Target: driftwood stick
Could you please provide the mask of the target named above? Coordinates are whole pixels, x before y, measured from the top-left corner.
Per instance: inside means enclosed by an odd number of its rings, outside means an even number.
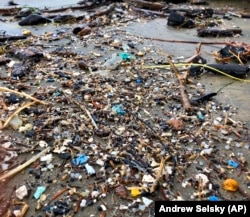
[[[139,8],[132,6],[130,7],[133,11],[145,13],[146,15],[150,14],[151,15],[156,15],[160,17],[167,17],[167,15],[162,12],[155,11],[144,9]]]
[[[25,168],[30,165],[41,157],[47,152],[50,151],[50,146],[48,147],[33,157],[29,160],[27,161],[23,164],[19,166],[14,169],[9,171],[1,176],[0,178],[0,182],[2,181],[6,181],[7,179],[21,171]]]
[[[237,34],[241,34],[242,33],[242,29],[214,29],[205,28],[201,29],[197,29],[197,35],[200,37],[231,37]]]
[[[0,38],[0,42],[10,41],[17,40],[27,39],[27,36],[19,35],[21,36],[1,36]]]
[[[96,17],[104,15],[111,13],[114,9],[115,8],[115,4],[114,3],[108,6],[108,7],[102,10],[99,10],[93,14],[93,17]]]
[[[6,8],[0,8],[0,13],[3,17],[3,15],[7,16],[8,15],[9,16],[17,14],[18,11],[22,9],[21,8],[15,7],[8,7]]]
[[[217,41],[210,41],[212,42],[206,41],[198,41],[182,40],[165,39],[161,38],[156,38],[144,36],[138,36],[141,38],[148,40],[158,41],[163,42],[176,43],[180,43],[195,44],[202,43],[204,45],[224,45],[232,43],[229,41],[223,41],[225,42]],[[128,36],[139,37],[137,36],[135,35],[127,32],[126,30],[116,30],[119,32],[123,32],[121,33],[128,35]]]
[[[45,9],[41,11],[44,13],[55,13],[62,12],[68,10],[72,10],[72,11],[76,10],[80,10],[85,9],[92,7],[92,4],[87,5],[86,3],[86,5],[78,6],[74,6],[64,7],[53,9]]]
[[[179,73],[177,69],[173,63],[170,57],[169,56],[168,60],[171,67],[175,73],[177,78],[179,82],[179,87],[181,98],[182,103],[185,111],[190,112],[192,109],[192,107],[188,96],[184,85],[185,83],[183,79]]]
[[[29,205],[26,203],[22,201],[20,201],[14,200],[13,204],[16,205],[22,205],[21,213],[17,216],[20,217],[25,217],[26,214],[29,208]]]
[[[150,193],[156,192],[155,191],[159,183],[159,181],[161,178],[164,166],[167,159],[168,158],[163,157],[161,160],[160,166],[156,177],[155,181],[151,187],[150,189]]]
[[[153,2],[141,0],[130,0],[128,1],[137,4],[135,5],[141,8],[153,10],[161,10],[167,6],[168,5],[157,2]]]
[[[32,100],[34,100],[34,101],[39,103],[45,105],[46,103],[35,98],[23,92],[20,92],[13,90],[3,87],[0,87],[0,91],[5,92],[9,92],[14,93],[18,95],[23,96]]]

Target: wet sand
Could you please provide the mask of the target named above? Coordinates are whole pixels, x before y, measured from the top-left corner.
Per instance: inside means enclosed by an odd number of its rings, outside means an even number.
[[[114,27],[119,33],[119,30],[125,31],[129,35],[135,35],[143,40],[141,47],[151,48],[167,55],[171,55],[175,58],[182,56],[187,58],[193,55],[198,44],[160,42],[156,39],[167,39],[179,41],[186,40],[201,42],[216,41],[221,41],[232,40],[229,38],[199,38],[196,34],[196,30],[187,30],[183,29],[177,30],[167,26],[166,23],[166,18],[157,18],[153,20],[139,19],[135,22],[131,22],[127,24],[121,24],[118,29],[114,26],[110,27],[109,26],[105,27],[104,31],[111,31]],[[248,128],[250,127],[249,100],[250,98],[249,77],[246,82],[242,82],[236,81],[222,90],[216,97],[218,101],[231,106],[237,109],[237,120],[244,122]],[[1,28],[8,32],[9,34],[18,35],[25,29],[29,29],[35,35],[39,35],[45,32],[55,32],[63,28],[72,29],[71,25],[60,26],[52,24],[41,27],[33,26],[21,27],[15,22],[1,24]],[[218,90],[223,86],[233,81],[232,79],[227,77],[206,73],[193,81],[204,84],[207,92]],[[236,40],[250,44],[250,36],[249,19],[245,19],[234,17],[231,21],[224,20],[223,26],[228,27],[237,26],[243,29],[243,35],[234,39]],[[117,207],[123,201],[116,197],[114,201],[113,195],[109,195],[104,201],[99,201],[95,206],[91,206],[84,208],[85,209],[74,216],[88,216],[92,215],[99,216],[99,211],[97,210],[97,206],[103,203],[107,205],[108,209],[112,211],[112,207]],[[35,1],[20,1],[16,0],[16,2],[23,5],[30,4],[35,7],[53,7],[64,6],[75,2],[71,1],[45,1],[41,2]],[[202,45],[201,50],[202,56],[208,60],[210,64],[216,61],[211,53],[216,51],[223,47],[222,45]],[[60,180],[60,172],[48,171],[45,176],[58,177],[57,183],[52,184],[49,188],[48,192],[51,192],[46,196],[50,197],[55,193],[61,189],[65,182]],[[7,189],[11,190],[16,183],[20,183],[27,179],[29,175],[27,170],[14,177],[8,184]],[[41,212],[35,210],[37,202],[34,198],[30,197],[28,201],[30,207],[26,216],[29,217],[33,216],[35,217],[41,214]],[[72,50],[88,55],[92,47],[90,46],[86,50],[73,44],[75,46]],[[232,199],[238,199],[237,195],[225,192],[225,197]],[[75,185],[87,186],[91,181],[86,179],[86,182],[74,182]],[[183,189],[182,195],[188,199],[190,193],[188,189]],[[213,3],[213,5],[220,7],[225,5],[221,2]],[[239,150],[242,152],[250,151],[243,148]],[[23,160],[30,156],[23,155]],[[224,149],[224,144],[221,144],[222,152]],[[247,161],[250,162],[250,155],[248,155]],[[144,216],[151,216],[150,213]],[[61,46],[63,42],[58,42]],[[245,185],[246,180],[242,181]],[[117,34],[117,38],[119,38],[119,34]],[[146,39],[150,37],[152,40]],[[189,173],[193,173],[192,169]],[[61,161],[57,159],[59,163]],[[56,44],[57,42],[52,42]]]

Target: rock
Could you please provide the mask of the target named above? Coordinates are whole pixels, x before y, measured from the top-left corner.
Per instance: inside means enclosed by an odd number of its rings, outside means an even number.
[[[19,18],[30,16],[28,15],[32,14],[32,9],[30,8],[22,8],[19,12],[19,14],[14,17]]]
[[[44,57],[43,50],[42,50],[38,47],[36,47],[32,46],[34,47],[29,47],[25,49],[13,49],[10,53],[15,57],[21,60],[28,60],[28,59],[33,61],[36,62],[40,61],[42,57],[43,58]]]
[[[75,19],[77,18],[72,15],[58,15],[54,18],[54,22],[57,23],[67,23],[71,21],[71,22],[77,20]]]
[[[21,20],[18,24],[21,26],[30,25],[37,25],[41,24],[50,23],[51,21],[51,20],[47,18],[40,15],[34,14],[30,14],[30,15]]]
[[[11,70],[11,77],[14,79],[19,79],[28,75],[29,73],[29,67],[27,65],[20,63],[15,63],[12,69]]]

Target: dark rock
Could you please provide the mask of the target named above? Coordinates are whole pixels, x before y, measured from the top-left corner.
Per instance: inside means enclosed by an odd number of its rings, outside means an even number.
[[[41,24],[50,23],[51,21],[51,20],[47,18],[40,15],[34,14],[30,14],[30,15],[24,18],[18,23],[20,26],[33,25],[37,25]]]
[[[23,8],[19,11],[18,15],[15,16],[15,18],[19,18],[26,17],[33,13],[32,9],[30,8]]]
[[[36,131],[30,130],[32,131],[28,131],[25,133],[25,137],[32,138],[34,138],[36,133],[34,132]]]
[[[168,18],[167,25],[170,26],[176,27],[191,28],[195,27],[195,23],[192,19],[188,18],[187,18],[184,16],[174,11],[172,11],[169,16]]]
[[[207,64],[206,70],[214,73],[218,74],[218,72],[217,70],[224,72],[224,73],[235,77],[242,78],[246,78],[248,73],[249,73],[250,69],[248,66],[235,64],[231,63],[233,64],[229,63],[231,64]]]
[[[13,56],[21,60],[27,60],[29,59],[33,61],[38,61],[42,58],[44,57],[43,52],[42,50],[37,47],[28,47],[30,48],[22,49],[15,49],[9,52],[13,55]]]
[[[16,3],[12,0],[11,0],[9,1],[8,2],[9,7],[10,6],[15,6],[19,4]]]
[[[77,20],[75,19],[77,18],[72,15],[56,15],[58,16],[54,17],[54,22],[57,23],[66,23],[71,22]]]
[[[13,104],[20,103],[21,99],[21,97],[20,97],[15,94],[12,94],[12,93],[7,97],[6,98],[8,104]]]
[[[55,216],[62,215],[64,215],[68,213],[71,209],[71,208],[66,202],[62,201],[55,201],[53,208],[53,212]]]
[[[14,64],[11,74],[11,77],[15,79],[20,78],[21,78],[28,75],[29,73],[29,67],[27,65],[19,63],[15,63],[17,64]]]

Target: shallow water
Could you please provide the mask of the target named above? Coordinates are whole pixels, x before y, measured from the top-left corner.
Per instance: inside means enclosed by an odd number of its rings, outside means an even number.
[[[44,0],[40,1],[34,0],[15,0],[14,2],[18,4],[22,7],[23,6],[29,6],[33,7],[42,8],[46,7],[48,8],[61,7],[65,6],[64,7],[77,4],[78,0]],[[8,6],[8,0],[1,0],[0,2],[0,6]]]
[[[30,6],[39,8],[43,8],[45,7],[49,8],[60,7],[64,7],[77,4],[80,0],[44,0],[40,1],[34,0],[15,0],[13,1],[21,6]],[[207,0],[210,6],[215,7],[214,9],[224,7],[239,9],[246,8],[250,9],[250,1],[248,0],[237,0],[239,1],[231,0]],[[1,0],[0,2],[0,6],[7,6],[8,4],[8,0]]]

